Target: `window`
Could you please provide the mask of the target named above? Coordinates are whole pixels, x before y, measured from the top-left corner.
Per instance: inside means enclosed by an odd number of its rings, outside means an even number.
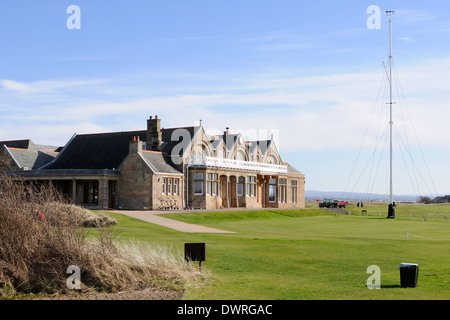
[[[278,164],[278,161],[275,155],[271,155],[271,156],[267,158],[267,163],[272,164]]]
[[[218,174],[216,173],[208,173],[207,176],[207,194],[210,195],[217,195],[218,179]]]
[[[297,203],[297,181],[295,180],[291,180],[291,203]]]
[[[269,202],[273,203],[274,202],[276,201],[276,179],[269,179]]]
[[[194,173],[194,194],[197,195],[202,195],[203,193],[203,173]]]
[[[246,177],[247,187],[246,192],[247,196],[249,196],[254,197],[256,194],[256,177],[254,176],[248,176]]]
[[[83,203],[86,204],[98,204],[98,191],[99,183],[97,182],[85,182],[83,187],[84,189],[84,199]]]
[[[244,185],[244,177],[238,177],[237,190],[237,196],[243,196],[244,192],[243,193]]]
[[[170,195],[172,194],[172,190],[173,180],[174,179],[170,178],[168,180],[168,189],[167,194]]]
[[[287,180],[285,179],[279,179],[279,202],[282,203],[286,203],[286,196]]]
[[[179,179],[174,179],[173,182],[173,195],[178,195],[179,192],[178,187],[178,183]]]
[[[162,181],[162,194],[164,195],[166,194],[167,182],[167,178],[163,178]]]

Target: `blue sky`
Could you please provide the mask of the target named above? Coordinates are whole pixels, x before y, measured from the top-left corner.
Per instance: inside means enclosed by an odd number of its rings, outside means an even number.
[[[383,62],[388,58],[388,19],[383,12],[393,9],[393,45],[398,94],[394,120],[398,134],[409,133],[399,141],[411,143],[409,152],[401,153],[402,142],[395,146],[394,194],[450,194],[448,162],[450,139],[448,126],[450,86],[450,10],[448,1],[300,1],[296,0],[196,1],[155,1],[55,0],[0,2],[0,140],[30,138],[37,143],[63,145],[76,133],[135,130],[144,128],[149,115],[159,115],[164,127],[195,125],[201,118],[207,132],[218,133],[225,128],[264,138],[274,130],[279,137],[279,148],[283,158],[306,175],[306,189],[332,191],[387,192],[385,139],[377,141],[377,137],[383,137],[387,111],[385,91],[380,89],[384,74]],[[71,15],[65,11],[71,4],[80,7],[81,29],[68,30],[66,22]],[[366,12],[369,5],[377,5],[381,10],[380,29],[368,30],[366,23],[371,14]],[[404,172],[408,162],[413,165],[409,172]],[[410,119],[414,127],[407,127]]]

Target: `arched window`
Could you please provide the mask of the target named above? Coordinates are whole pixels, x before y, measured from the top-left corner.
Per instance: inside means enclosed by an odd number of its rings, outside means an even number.
[[[272,155],[267,158],[267,163],[272,164],[278,164],[278,160],[276,156],[274,155]]]
[[[236,159],[236,160],[243,161],[245,161],[245,156],[244,151],[243,153],[240,149],[238,152],[237,150]]]
[[[224,153],[223,149],[219,149],[217,157],[220,158],[224,158]]]
[[[205,157],[209,157],[210,155],[208,148],[206,146],[202,145],[202,156]]]

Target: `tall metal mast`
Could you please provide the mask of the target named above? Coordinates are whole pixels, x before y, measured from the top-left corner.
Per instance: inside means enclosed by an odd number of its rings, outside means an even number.
[[[389,217],[395,218],[394,208],[393,193],[393,177],[392,173],[393,169],[393,144],[392,135],[393,131],[392,108],[393,101],[392,100],[392,21],[391,17],[394,13],[394,11],[386,11],[386,15],[389,16],[389,76],[390,98],[389,104],[390,106],[390,119],[389,123],[390,131],[390,192]]]

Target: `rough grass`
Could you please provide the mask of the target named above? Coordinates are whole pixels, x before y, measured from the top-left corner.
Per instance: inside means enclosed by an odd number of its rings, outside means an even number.
[[[118,244],[115,229],[103,226],[112,224],[113,219],[81,210],[64,202],[50,185],[35,186],[3,176],[0,183],[0,295],[7,298],[25,294],[63,294],[71,291],[67,289],[67,268],[72,265],[79,266],[81,273],[81,291],[112,292],[143,289],[148,287],[161,286],[180,289],[190,281],[194,282],[205,277],[205,273],[200,273],[180,259],[180,254],[162,246],[152,248],[137,244]],[[96,236],[87,236],[91,229],[85,226],[96,226]],[[45,214],[45,219],[36,214],[39,211]]]

